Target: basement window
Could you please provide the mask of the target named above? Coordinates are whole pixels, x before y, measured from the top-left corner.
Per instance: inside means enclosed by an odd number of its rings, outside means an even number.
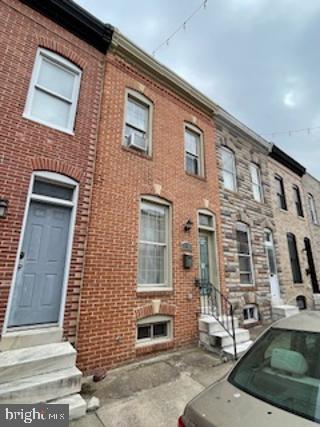
[[[151,316],[153,317],[145,318],[138,322],[137,327],[137,345],[153,344],[155,343],[168,341],[171,339],[172,323],[172,318],[165,316]]]
[[[256,305],[254,304],[249,304],[245,306],[244,305],[243,312],[244,324],[248,324],[257,322],[259,319],[258,313],[258,309]]]

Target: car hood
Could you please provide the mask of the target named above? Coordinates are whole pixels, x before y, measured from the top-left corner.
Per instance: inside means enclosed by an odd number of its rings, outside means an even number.
[[[247,427],[273,427],[277,426],[290,427],[316,427],[316,423],[290,413],[262,401],[242,391],[231,384],[227,380],[223,380],[202,392],[187,405],[183,417],[186,427],[238,427],[243,424]]]

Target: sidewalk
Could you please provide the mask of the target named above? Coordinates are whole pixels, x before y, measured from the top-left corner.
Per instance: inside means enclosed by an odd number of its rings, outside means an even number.
[[[91,385],[86,397],[93,395],[100,399],[100,409],[96,412],[71,423],[71,427],[148,427],[152,426],[163,427],[176,427],[178,418],[181,414],[187,402],[209,385],[221,378],[233,367],[231,362],[221,364],[220,360],[212,354],[197,347],[182,351],[166,354],[136,363],[111,371],[103,381]]]

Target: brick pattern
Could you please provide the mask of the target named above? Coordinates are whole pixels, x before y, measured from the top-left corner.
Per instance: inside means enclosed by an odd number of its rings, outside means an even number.
[[[219,172],[221,214],[223,241],[225,283],[230,299],[235,305],[240,321],[243,320],[243,307],[247,304],[257,304],[262,321],[270,319],[271,299],[268,267],[264,244],[264,229],[268,228],[273,231],[275,227],[272,213],[270,187],[268,172],[268,154],[266,149],[249,138],[245,138],[235,130],[220,122],[217,126],[217,153]],[[253,259],[254,285],[244,285],[240,283],[238,252],[236,236],[236,225],[238,221],[244,222],[249,226]],[[234,152],[237,175],[237,191],[233,192],[224,188],[222,175],[221,146],[226,146]],[[263,187],[264,203],[256,202],[253,197],[249,167],[251,162],[259,165]]]
[[[75,339],[80,291],[83,273],[84,253],[86,244],[97,135],[104,64],[104,56],[87,44],[17,0],[2,0],[0,4],[0,91],[1,95],[0,110],[0,196],[9,200],[8,216],[0,221],[0,328],[2,329],[12,278],[30,179],[34,170],[48,170],[67,175],[80,182],[80,191],[71,266],[67,296],[64,325],[65,336],[71,341]],[[69,135],[23,118],[24,107],[36,53],[38,47],[46,47],[64,56],[83,69],[74,136]]]
[[[311,308],[313,304],[312,291],[310,279],[306,274],[306,270],[308,266],[307,258],[304,249],[304,237],[310,237],[307,215],[307,209],[302,182],[302,179],[291,171],[274,160],[269,158],[269,168],[270,180],[273,197],[272,198],[273,214],[277,226],[276,231],[279,248],[279,252],[282,256],[277,258],[281,295],[285,303],[296,305],[296,297],[303,294],[307,299],[308,308]],[[296,240],[302,276],[303,283],[299,284],[293,283],[292,273],[287,240],[287,233],[292,233],[296,236]],[[276,174],[281,176],[283,180],[288,211],[286,211],[278,208],[276,202],[276,183],[274,177]],[[293,196],[293,186],[295,185],[299,187],[303,207],[304,217],[299,217],[297,214]]]
[[[113,54],[107,54],[102,115],[99,139],[84,283],[82,289],[80,318],[77,345],[79,356],[79,366],[86,372],[91,372],[96,368],[108,368],[133,359],[142,353],[186,345],[197,340],[197,317],[199,309],[199,293],[194,284],[195,278],[199,276],[197,214],[198,209],[207,207],[216,215],[218,231],[220,225],[220,218],[216,159],[214,145],[214,128],[212,119],[130,64]],[[137,273],[139,202],[142,195],[158,195],[160,187],[160,197],[170,202],[172,207],[172,261],[173,290],[164,292],[137,292]],[[122,146],[125,92],[127,87],[142,92],[153,104],[153,142],[152,157],[144,156]],[[174,339],[172,343],[143,349],[135,347],[136,333],[136,316],[151,314],[151,304],[153,299],[161,299],[161,312],[173,316]],[[203,131],[205,156],[206,176],[203,180],[186,174],[184,168],[184,121],[193,123]],[[181,244],[184,240],[192,243],[194,262],[190,270],[183,270]],[[183,226],[190,217],[194,224],[190,232],[185,232]],[[221,259],[220,270],[223,285],[223,268]],[[219,231],[218,244],[221,251]]]

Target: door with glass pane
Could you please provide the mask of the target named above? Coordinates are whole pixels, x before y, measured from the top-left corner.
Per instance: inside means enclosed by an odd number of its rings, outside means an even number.
[[[265,230],[265,248],[267,257],[269,273],[269,278],[271,291],[272,305],[281,303],[279,284],[277,270],[273,237],[271,230]]]
[[[213,269],[212,262],[213,264],[212,252],[212,233],[208,232],[200,232],[199,235],[200,266],[200,279],[203,285],[201,289],[201,302],[202,312],[210,312],[211,307],[210,300],[210,284],[214,285],[213,284]],[[207,284],[208,286],[204,285]]]

